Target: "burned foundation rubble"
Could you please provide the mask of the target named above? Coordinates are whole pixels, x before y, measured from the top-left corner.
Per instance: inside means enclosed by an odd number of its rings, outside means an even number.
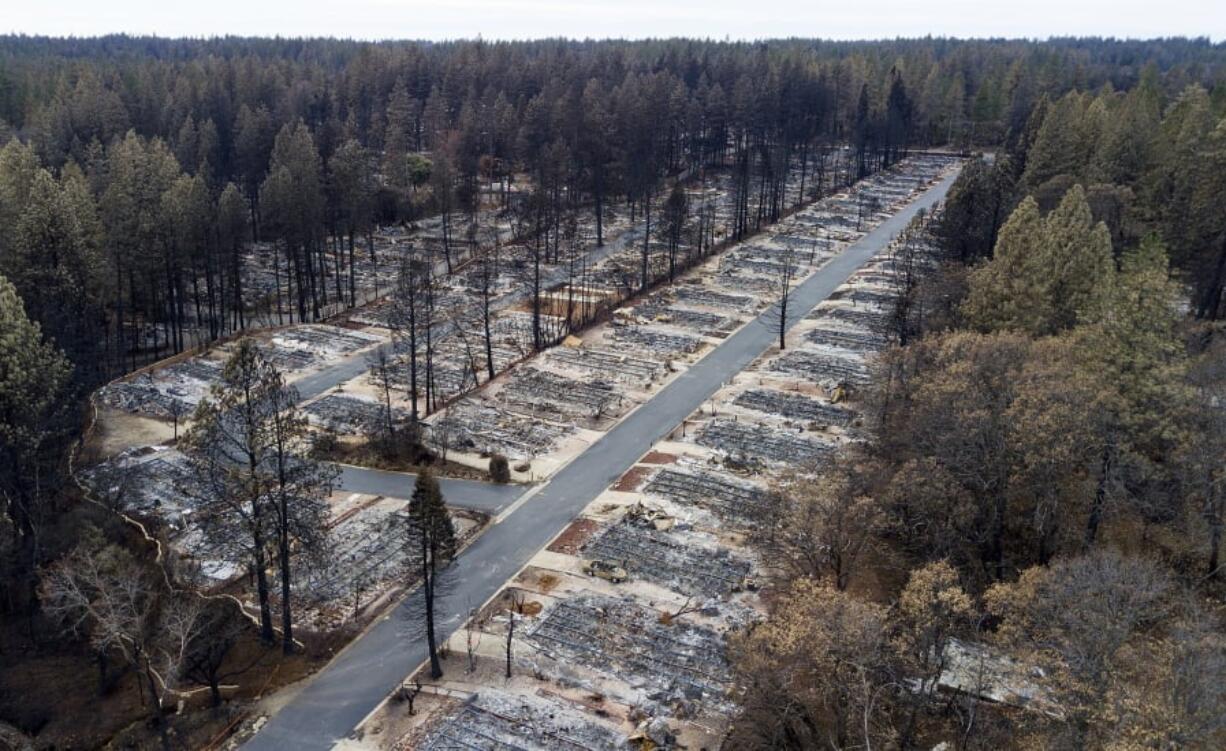
[[[780,278],[786,269],[790,267],[795,270],[800,262],[794,261],[790,263],[761,257],[760,255],[734,251],[721,258],[719,269],[721,276],[751,274],[765,276],[773,278]]]
[[[228,581],[239,573],[242,554],[234,549],[204,544],[199,515],[205,499],[216,492],[190,470],[187,457],[177,450],[142,447],[127,451],[80,473],[79,478],[97,500],[116,510],[137,518],[168,539],[181,560],[180,573],[184,580],[206,588]]]
[[[385,300],[378,301],[352,312],[348,316],[348,320],[353,323],[387,329],[392,329],[394,316],[396,315],[394,307],[390,300]]]
[[[549,351],[546,356],[546,360],[568,367],[577,368],[591,374],[644,384],[650,383],[662,377],[668,371],[666,366],[662,361],[632,356],[610,350],[587,347],[558,347]]]
[[[173,530],[182,529],[196,504],[194,498],[203,495],[189,469],[187,457],[177,450],[145,447],[129,450],[81,472],[79,477],[90,489],[94,496],[111,507],[129,513],[157,516]]]
[[[320,362],[320,358],[310,350],[273,343],[261,343],[258,347],[263,358],[283,373],[293,373],[306,370],[314,367]]]
[[[332,553],[320,566],[302,566],[295,593],[315,604],[342,603],[378,589],[380,584],[410,575],[406,569],[408,537],[406,515],[403,502],[383,498],[334,522],[329,531],[329,547]]]
[[[700,431],[696,439],[698,444],[715,450],[734,462],[742,463],[759,461],[816,466],[834,450],[833,444],[807,438],[800,434],[764,425],[757,425],[726,419],[714,419]]]
[[[667,333],[660,332],[649,326],[631,325],[616,325],[611,328],[611,336],[615,341],[624,342],[644,351],[669,358],[697,352],[703,345],[702,339],[681,334]]]
[[[188,400],[158,388],[145,374],[128,381],[117,382],[106,387],[98,396],[102,404],[126,412],[164,419],[169,419],[176,415],[185,415],[192,411],[194,404]]]
[[[291,327],[275,332],[265,340],[257,340],[257,345],[265,358],[290,378],[303,371],[342,359],[362,349],[373,346],[383,341],[380,337],[369,333],[350,330],[323,324],[311,324]]]
[[[540,654],[553,660],[552,670],[539,663],[535,666],[565,682],[578,666],[629,685],[648,714],[665,714],[682,718],[730,710],[730,669],[725,655],[723,635],[709,628],[680,621],[662,624],[660,611],[639,604],[631,598],[616,598],[593,594],[584,594],[553,603],[525,637]]]
[[[746,587],[751,569],[749,561],[713,545],[703,545],[694,540],[680,540],[676,532],[657,529],[649,522],[627,517],[607,527],[582,548],[585,558],[619,562],[633,578],[645,580],[685,596],[706,600],[725,597]]]
[[[478,370],[480,366],[475,363],[467,362],[458,363],[445,361],[434,364],[430,374],[435,402],[444,401],[472,390],[478,385]],[[419,381],[420,396],[425,397],[425,381],[424,377]]]
[[[735,405],[758,412],[821,425],[849,426],[856,417],[855,413],[843,407],[799,394],[770,389],[750,389],[739,394],[734,401]]]
[[[493,341],[509,348],[516,349],[525,354],[532,352],[534,347],[533,328],[533,317],[531,313],[519,311],[506,311],[499,314],[491,324],[491,337]],[[555,341],[565,333],[568,325],[562,316],[543,314],[539,316],[540,327],[544,340],[548,342]]]
[[[778,228],[768,239],[770,244],[779,248],[774,253],[791,252],[811,265],[819,261],[833,251],[834,239],[824,232],[814,232],[822,229],[822,223],[808,211],[803,211],[789,219],[789,225]]]
[[[866,270],[855,273],[851,278],[851,281],[865,284],[885,286],[892,285],[897,282],[897,277],[892,273],[881,271]]]
[[[476,329],[466,329],[443,338],[435,347],[435,354],[437,359],[457,367],[461,364],[475,367],[484,372],[487,368],[486,359],[487,355],[483,333]],[[529,354],[526,347],[513,339],[509,341],[491,335],[490,352],[496,373],[502,372]]]
[[[435,345],[429,372],[430,380],[427,384],[424,350],[418,352],[417,394],[420,399],[425,399],[428,385],[435,399],[443,401],[472,389],[478,384],[477,373],[485,370],[484,356],[477,360],[476,352],[471,359],[451,348],[451,336]],[[389,382],[407,398],[412,380],[409,354],[402,352],[401,342],[397,342],[397,354],[392,358]],[[378,375],[367,376],[377,382]]]
[[[729,272],[723,270],[716,278],[716,282],[723,287],[730,289],[747,290],[753,293],[763,302],[772,301],[779,293],[780,289],[778,276],[760,276],[744,274],[734,270]]]
[[[359,350],[383,342],[382,338],[376,335],[360,331],[348,330],[334,326],[318,324],[298,326],[278,332],[272,336],[272,342],[311,351],[326,359],[338,359]]]
[[[329,394],[304,406],[303,410],[311,424],[344,435],[368,436],[377,434],[384,430],[389,417],[386,405],[376,400],[364,397],[342,394]],[[408,417],[407,412],[393,406],[390,417],[393,424],[397,424]]]
[[[513,413],[476,398],[467,398],[450,406],[445,413],[432,419],[430,425],[432,441],[437,444],[446,444],[449,448],[483,455],[502,454],[512,459],[530,459],[548,452],[563,438],[574,430],[573,426],[558,424]]]
[[[824,306],[805,317],[811,320],[831,319],[860,327],[876,333],[884,331],[887,325],[887,317],[884,311],[869,307],[842,307]]]
[[[804,336],[806,341],[819,345],[862,352],[874,352],[883,349],[889,342],[884,335],[869,331],[822,327],[809,330]]]
[[[830,295],[830,300],[846,300],[860,304],[867,303],[881,308],[893,302],[893,295],[884,289],[872,289],[864,287],[843,287]]]
[[[801,377],[813,383],[835,382],[863,386],[871,381],[871,372],[868,364],[859,360],[801,350],[787,352],[770,363],[769,370]]]
[[[828,243],[832,241],[849,242],[859,238],[862,233],[856,229],[857,221],[854,214],[849,216],[840,212],[824,209],[813,208],[797,214],[793,219],[795,224],[814,230],[820,231],[820,239]],[[799,242],[791,240],[798,247],[803,247],[812,240]]]
[[[496,751],[615,751],[628,748],[626,740],[620,733],[584,716],[574,708],[546,698],[505,693],[494,689],[483,689],[452,712],[419,744],[400,748],[418,748],[422,751],[473,751],[477,749]]]
[[[626,400],[611,383],[596,379],[580,381],[535,368],[525,368],[514,373],[510,381],[500,393],[503,399],[509,403],[530,406],[535,410],[588,417],[597,417],[625,406]]]
[[[720,338],[724,337],[742,323],[741,319],[708,312],[694,310],[668,305],[664,299],[640,304],[634,308],[634,313],[639,319],[668,325],[693,331],[702,335]]]
[[[683,471],[664,467],[654,475],[644,488],[644,492],[670,501],[693,505],[711,510],[721,518],[739,526],[752,526],[761,519],[768,503],[768,493],[762,489],[721,473],[698,469]]]
[[[432,372],[436,399],[447,400],[476,389],[488,371],[487,355],[492,356],[494,374],[505,373],[534,353],[532,315],[518,311],[504,311],[496,316],[489,327],[490,345],[487,353],[484,329],[479,321],[470,319],[459,321],[456,329],[445,336],[436,343]],[[565,333],[564,319],[551,315],[541,315],[540,322],[543,341],[547,343],[555,341]],[[418,383],[424,395],[424,384]]]
[[[490,273],[479,264],[458,272],[450,279],[454,288],[466,290],[472,296],[487,294],[497,297],[514,290],[521,279],[516,275],[511,273],[509,269],[501,267],[495,269],[487,283],[486,274]]]
[[[98,397],[102,404],[127,412],[163,419],[180,419],[189,415],[207,393],[211,386],[221,378],[221,364],[211,360],[192,358],[152,372],[141,373],[126,380],[114,382],[99,391]]]
[[[678,302],[692,305],[744,312],[751,312],[759,308],[759,301],[751,296],[717,291],[705,287],[690,285],[678,285],[674,291],[675,298]]]

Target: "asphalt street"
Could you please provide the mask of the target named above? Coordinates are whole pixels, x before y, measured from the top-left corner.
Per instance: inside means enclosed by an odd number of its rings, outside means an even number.
[[[446,478],[439,478],[440,488],[448,504],[495,514],[501,512],[528,490],[528,486],[513,484],[501,485],[477,481]],[[410,497],[415,486],[416,476],[408,473],[380,470],[342,464],[335,464],[340,471],[337,486],[340,490],[405,499]]]
[[[459,627],[470,610],[481,605],[654,444],[715,393],[733,375],[743,369],[775,342],[778,333],[771,321],[777,310],[773,307],[719,345],[558,472],[551,481],[482,534],[454,563],[449,592],[436,603],[437,627],[443,639]],[[396,685],[427,658],[425,642],[411,616],[420,610],[419,593],[414,593],[343,651],[286,705],[243,747],[252,751],[288,749],[328,749],[347,735]],[[823,266],[793,291],[789,327],[804,316],[895,237],[920,209],[931,207],[945,195],[954,179],[952,174]]]

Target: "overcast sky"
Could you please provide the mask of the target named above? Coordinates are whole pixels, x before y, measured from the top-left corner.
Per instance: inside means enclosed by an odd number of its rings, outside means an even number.
[[[10,0],[0,15],[0,30],[18,33],[85,36],[120,32],[166,36],[260,35],[352,37],[362,39],[446,39],[455,38],[518,39],[557,36],[585,38],[676,36],[746,39],[793,36],[844,39],[934,35],[964,37],[1038,37],[1080,35],[1129,37],[1208,36],[1217,42],[1226,38],[1226,0],[887,0],[777,0],[768,3],[745,0],[45,0]]]

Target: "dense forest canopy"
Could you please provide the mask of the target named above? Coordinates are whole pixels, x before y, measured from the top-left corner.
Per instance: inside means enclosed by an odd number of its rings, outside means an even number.
[[[516,180],[536,197],[534,231],[558,233],[564,215],[585,207],[595,212],[597,245],[604,211],[616,200],[647,207],[670,179],[691,177],[706,167],[735,169],[745,201],[735,234],[764,216],[751,217],[747,198],[759,183],[776,197],[797,161],[803,171],[844,145],[852,148],[857,175],[895,160],[910,147],[997,145],[1021,137],[1036,101],[1082,92],[1129,91],[1143,82],[1160,108],[1189,86],[1204,88],[1212,112],[1223,108],[1223,46],[1204,40],[1055,39],[1050,41],[925,39],[866,42],[787,40],[760,43],[699,41],[363,42],[316,39],[167,39],[118,36],[88,39],[0,37],[0,141],[17,140],[4,155],[0,212],[17,231],[0,242],[0,256],[32,315],[82,368],[77,376],[90,383],[247,326],[241,257],[249,240],[274,241],[298,292],[290,307],[300,320],[318,317],[331,301],[355,304],[353,288],[328,291],[328,242],[347,237],[351,280],[354,241],[375,226],[441,213],[449,237],[454,213],[473,235],[484,188]],[[34,241],[58,245],[51,255],[27,252]],[[70,288],[75,307],[47,306]],[[767,216],[778,216],[778,199],[772,198]]]
[[[698,97],[717,85],[730,97],[740,80],[761,83],[786,71],[788,86],[815,79],[827,88],[829,121],[840,131],[852,128],[860,86],[866,83],[875,106],[884,103],[892,71],[898,72],[917,103],[917,139],[930,144],[948,139],[951,118],[981,124],[980,142],[991,143],[1022,118],[1041,92],[1054,97],[1073,89],[1131,88],[1150,64],[1160,71],[1167,94],[1197,82],[1212,88],[1222,69],[1222,46],[1204,39],[1137,41],[1101,39],[1055,39],[1050,41],[933,39],[862,42],[783,40],[766,43],[693,41],[383,42],[222,38],[204,41],[115,36],[96,39],[56,39],[9,35],[0,40],[0,118],[21,131],[41,136],[49,160],[62,160],[54,136],[69,136],[83,147],[95,136],[104,144],[130,127],[143,136],[175,139],[189,115],[198,125],[212,119],[221,147],[218,175],[237,176],[231,149],[236,140],[235,120],[242,106],[269,108],[275,128],[302,118],[327,144],[343,131],[370,146],[382,145],[386,130],[386,110],[398,80],[403,82],[411,99],[421,108],[437,90],[449,118],[458,117],[466,102],[486,104],[502,95],[518,117],[538,95],[545,103],[579,95],[592,79],[608,90],[635,76],[662,74]],[[72,133],[57,133],[67,115]],[[756,97],[769,94],[755,85]]]

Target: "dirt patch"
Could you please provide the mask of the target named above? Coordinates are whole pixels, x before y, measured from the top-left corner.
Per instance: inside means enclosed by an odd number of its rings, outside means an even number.
[[[576,555],[581,548],[598,528],[600,524],[596,520],[581,518],[576,520],[552,542],[546,550],[552,552],[570,555]]]
[[[370,727],[363,729],[371,736],[363,739],[382,748],[392,747],[407,749],[417,748],[423,744],[438,725],[442,723],[464,703],[460,700],[433,694],[426,693],[417,697],[414,703],[414,713],[410,716],[407,704],[401,698],[391,701]]]
[[[671,464],[677,461],[677,455],[656,451],[654,450],[647,453],[639,462],[643,464]]]
[[[174,426],[168,421],[132,414],[104,407],[99,409],[98,418],[94,432],[90,438],[87,456],[92,460],[101,460],[112,456],[132,446],[155,445],[170,441],[175,437]],[[181,420],[179,427],[180,435],[185,428],[184,424],[185,420]]]
[[[639,489],[652,471],[652,467],[642,466],[634,466],[622,476],[619,480],[611,489],[620,492],[631,492]]]

